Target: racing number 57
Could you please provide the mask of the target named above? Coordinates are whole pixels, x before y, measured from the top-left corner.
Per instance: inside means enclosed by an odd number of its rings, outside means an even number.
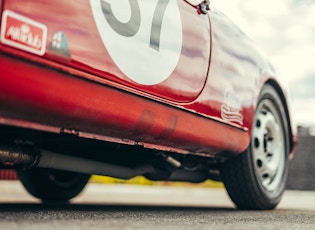
[[[117,19],[113,13],[112,8],[110,3],[101,0],[101,5],[104,16],[107,21],[113,30],[119,34],[126,37],[131,37],[135,35],[139,31],[141,24],[141,14],[139,5],[138,0],[129,0],[129,3],[131,11],[131,15],[129,21],[125,22],[122,22]],[[170,0],[158,0],[157,6],[155,8],[151,26],[150,41],[150,47],[155,50],[159,51],[160,44],[160,40],[161,28],[165,11]]]

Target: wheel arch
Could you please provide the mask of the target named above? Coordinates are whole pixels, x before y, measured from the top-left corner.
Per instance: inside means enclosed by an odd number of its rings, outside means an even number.
[[[296,140],[296,135],[294,130],[294,126],[291,114],[290,101],[289,103],[290,97],[290,95],[288,89],[281,87],[280,83],[278,82],[274,79],[268,79],[270,80],[266,81],[264,85],[268,84],[272,86],[275,89],[279,96],[284,106],[285,114],[287,119],[287,123],[289,138],[289,157],[292,158],[295,152]]]

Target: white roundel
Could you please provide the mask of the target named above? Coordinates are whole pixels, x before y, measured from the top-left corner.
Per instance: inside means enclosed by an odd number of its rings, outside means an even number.
[[[113,0],[90,0],[93,15],[100,35],[104,45],[115,63],[122,72],[131,79],[136,82],[145,85],[152,85],[157,84],[168,78],[172,73],[176,67],[181,54],[182,44],[182,23],[177,0]]]

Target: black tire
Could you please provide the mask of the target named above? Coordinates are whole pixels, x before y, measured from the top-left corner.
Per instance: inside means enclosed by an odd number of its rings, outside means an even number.
[[[222,180],[231,199],[239,209],[256,210],[267,210],[274,209],[280,201],[286,186],[288,171],[288,159],[289,145],[288,124],[284,106],[277,92],[271,85],[267,84],[263,88],[260,94],[259,101],[255,113],[251,137],[251,141],[250,145],[246,151],[236,157],[229,160],[222,165],[220,172]]]
[[[84,188],[89,181],[90,175],[83,174],[52,169],[34,168],[35,169],[25,170],[26,171],[19,170],[17,173],[18,177],[27,191],[35,197],[40,199],[44,202],[52,203],[57,202],[67,202],[71,199],[78,195]]]

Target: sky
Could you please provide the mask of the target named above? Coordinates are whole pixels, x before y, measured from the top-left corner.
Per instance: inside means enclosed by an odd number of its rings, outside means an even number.
[[[276,68],[280,76],[288,86],[291,93],[292,111],[296,125],[301,125],[307,127],[315,127],[315,0],[232,0],[212,0],[210,4],[224,13],[248,35],[269,58]]]

